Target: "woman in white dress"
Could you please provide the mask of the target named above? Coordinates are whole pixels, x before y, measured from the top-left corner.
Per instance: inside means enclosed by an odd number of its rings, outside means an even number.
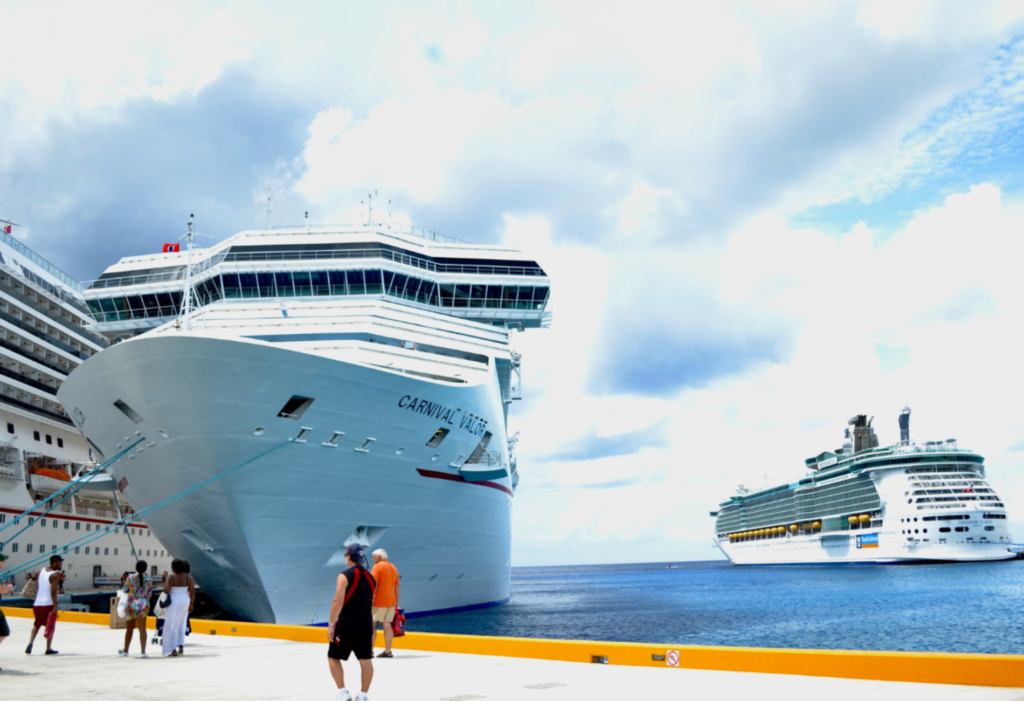
[[[170,603],[164,607],[164,620],[162,642],[162,649],[163,655],[178,656],[183,648],[185,628],[190,611],[191,613],[194,597],[194,586],[191,577],[185,573],[183,561],[176,559],[171,563],[172,573],[164,582],[164,593],[170,597]]]

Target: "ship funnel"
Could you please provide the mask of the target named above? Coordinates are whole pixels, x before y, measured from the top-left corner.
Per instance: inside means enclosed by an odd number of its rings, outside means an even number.
[[[911,410],[909,407],[905,407],[899,415],[900,439],[900,443],[908,443],[910,439],[909,430],[909,426]]]

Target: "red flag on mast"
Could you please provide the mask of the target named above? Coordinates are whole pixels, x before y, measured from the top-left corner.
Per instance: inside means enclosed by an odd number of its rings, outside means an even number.
[[[176,243],[165,243],[163,247],[163,253],[176,252],[180,252],[180,244]]]

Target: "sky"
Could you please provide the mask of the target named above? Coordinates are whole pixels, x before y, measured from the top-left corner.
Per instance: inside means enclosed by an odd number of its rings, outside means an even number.
[[[513,337],[524,358],[524,400],[513,406],[509,431],[519,431],[520,485],[513,505],[513,565],[718,559],[710,513],[741,484],[754,487],[801,478],[804,458],[839,446],[848,417],[873,414],[882,444],[898,440],[897,414],[912,406],[911,436],[921,441],[952,438],[987,457],[988,477],[1009,507],[1011,531],[1024,539],[1024,379],[1019,329],[1024,319],[1024,5],[1006,2],[766,2],[276,3],[0,2],[0,216],[21,223],[16,236],[77,279],[91,280],[121,256],[151,252],[180,237],[191,213],[199,231],[222,240],[238,231],[265,226],[269,187],[273,224],[359,222],[367,192],[377,191],[396,219],[478,243],[511,243],[533,253],[552,278],[553,326]]]

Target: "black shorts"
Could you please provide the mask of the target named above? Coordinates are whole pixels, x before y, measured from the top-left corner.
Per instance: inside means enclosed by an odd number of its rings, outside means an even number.
[[[2,611],[0,611],[0,637],[9,637],[11,633],[8,624],[4,615]]]
[[[367,626],[365,631],[356,634],[352,631],[342,632],[335,641],[330,642],[327,655],[329,659],[348,660],[350,653],[354,653],[357,660],[367,660],[373,658],[373,645],[375,633]]]

